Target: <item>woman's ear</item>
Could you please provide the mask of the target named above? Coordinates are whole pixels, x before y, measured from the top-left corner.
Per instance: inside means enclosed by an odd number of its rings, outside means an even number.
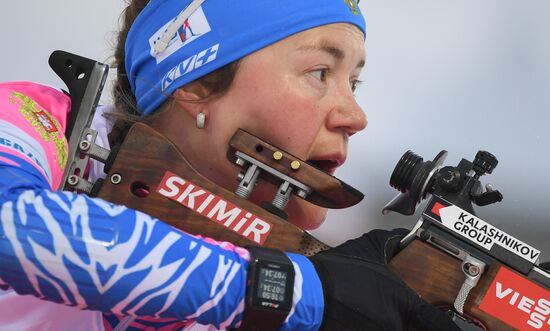
[[[173,95],[174,101],[178,106],[181,109],[185,111],[194,119],[200,112],[204,112],[205,107],[205,103],[200,101],[205,100],[208,96],[208,92],[206,88],[201,84],[197,82],[192,82],[176,90]]]

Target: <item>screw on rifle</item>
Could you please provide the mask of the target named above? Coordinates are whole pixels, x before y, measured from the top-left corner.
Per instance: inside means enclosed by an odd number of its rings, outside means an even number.
[[[300,162],[295,160],[291,162],[291,169],[295,171],[299,170],[300,166],[301,168],[301,164]]]
[[[241,159],[243,158],[237,157],[236,161],[235,162],[236,164],[240,166],[244,166],[245,164],[245,160]]]
[[[120,174],[116,173],[113,173],[115,174],[111,175],[110,179],[112,183],[112,184],[116,185],[120,183],[122,180],[122,178]]]
[[[245,175],[244,171],[241,171],[237,176],[237,180],[239,181],[243,180]]]
[[[277,161],[280,161],[283,157],[283,155],[281,151],[275,151],[273,154],[273,159]]]
[[[72,175],[67,179],[67,183],[72,186],[76,186],[78,184],[79,180],[78,176],[74,175]]]
[[[474,277],[478,275],[479,274],[481,270],[480,270],[479,266],[475,265],[471,263],[466,263],[464,266],[464,271],[469,275]]]
[[[301,189],[299,189],[296,194],[297,195],[302,198],[305,199],[307,196],[307,192]]]
[[[86,140],[82,140],[79,144],[79,148],[83,151],[87,151],[90,148],[91,144],[90,142]]]

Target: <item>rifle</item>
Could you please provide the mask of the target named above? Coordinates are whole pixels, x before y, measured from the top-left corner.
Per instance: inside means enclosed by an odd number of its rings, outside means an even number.
[[[473,208],[473,203],[479,206],[491,204],[502,200],[502,194],[490,186],[482,188],[479,178],[485,174],[490,174],[499,162],[493,155],[485,151],[479,151],[473,162],[462,159],[457,166],[441,166],[448,152],[442,151],[431,161],[424,162],[422,158],[409,151],[402,156],[391,176],[390,185],[402,192],[385,206],[384,213],[394,211],[406,215],[413,215],[420,201],[431,195],[417,223],[409,234],[401,242],[403,250],[390,261],[389,266],[396,274],[427,301],[446,310],[459,326],[464,330],[550,330],[550,274],[538,265],[540,251],[477,217]]]
[[[261,245],[308,255],[312,255],[329,247],[286,220],[285,206],[291,194],[315,204],[329,208],[345,208],[358,203],[364,196],[357,190],[286,152],[242,130],[237,131],[229,143],[228,160],[242,168],[237,177],[239,184],[234,192],[221,188],[197,172],[169,140],[148,126],[137,123],[129,130],[122,145],[110,151],[95,145],[93,132],[69,143],[75,146],[74,154],[80,159],[91,157],[105,163],[106,180],[92,183],[85,179],[83,171],[71,171],[67,178],[66,187],[147,213],[189,233],[241,245]],[[402,241],[403,249],[390,263],[390,268],[429,302],[446,309],[462,330],[550,330],[550,274],[537,266],[538,251],[476,217],[472,205],[472,201],[482,206],[503,198],[498,191],[482,191],[478,178],[496,167],[496,159],[488,153],[481,153],[473,163],[464,160],[456,167],[440,167],[446,155],[443,150],[433,161],[426,162],[412,153],[406,153],[396,167],[390,182],[403,193],[386,206],[385,211],[395,211],[411,215],[417,204],[430,193],[432,197],[418,223]],[[257,180],[266,180],[279,187],[273,199],[259,206],[247,200]],[[491,241],[472,238],[452,227],[460,221],[479,231],[484,226],[492,234]],[[508,243],[503,246],[497,242],[496,233]]]

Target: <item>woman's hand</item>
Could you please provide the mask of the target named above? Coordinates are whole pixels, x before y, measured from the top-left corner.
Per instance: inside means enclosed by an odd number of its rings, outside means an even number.
[[[401,239],[408,231],[403,229],[397,229],[392,231],[374,230],[358,238],[347,242],[337,247],[318,254],[310,258],[314,265],[323,285],[325,304],[323,322],[321,330],[340,330],[344,331],[361,330],[408,330],[412,328],[427,331],[443,330],[447,331],[460,330],[456,324],[442,311],[432,306],[425,301],[394,274],[389,270],[386,264],[399,250],[399,243]]]
[[[401,228],[397,228],[390,231],[378,229],[370,231],[355,239],[351,239],[340,245],[327,251],[333,254],[346,255],[346,256],[355,257],[373,262],[378,262],[382,264],[386,264],[401,250],[400,241],[411,231]]]

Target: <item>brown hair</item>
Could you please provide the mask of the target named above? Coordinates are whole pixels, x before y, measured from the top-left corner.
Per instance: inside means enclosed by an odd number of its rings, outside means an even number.
[[[155,114],[144,117],[139,113],[135,96],[132,92],[127,75],[125,65],[125,45],[128,33],[132,24],[136,18],[149,2],[149,0],[129,0],[129,4],[123,11],[121,15],[121,28],[118,34],[114,56],[114,61],[113,66],[117,71],[117,75],[113,87],[113,98],[116,111],[108,115],[116,122],[109,137],[109,139],[112,145],[122,142],[126,132],[133,123],[138,122],[143,122],[147,123]],[[208,92],[206,97],[198,102],[223,94],[228,90],[234,78],[237,71],[239,61],[237,60],[212,72],[207,75],[202,77],[195,81],[205,87]]]

